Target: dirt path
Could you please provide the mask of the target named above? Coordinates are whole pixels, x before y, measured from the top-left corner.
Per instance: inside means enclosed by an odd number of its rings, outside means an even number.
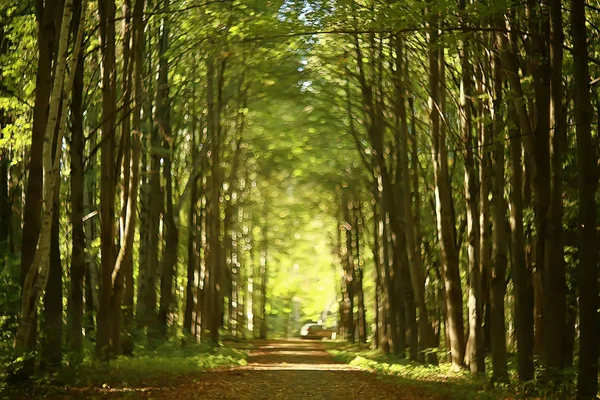
[[[224,371],[216,371],[203,374],[196,379],[192,379],[184,386],[177,385],[147,392],[144,397],[155,399],[250,399],[254,400],[267,399],[304,400],[319,399],[344,400],[359,399],[363,400],[386,399],[439,399],[412,388],[401,387],[391,382],[379,380],[375,375],[335,361],[325,350],[322,344],[316,341],[289,340],[264,342],[251,352],[248,361],[248,365]]]
[[[443,398],[426,393],[420,389],[394,383],[392,379],[378,379],[376,375],[336,361],[327,353],[322,343],[317,341],[303,341],[298,339],[283,341],[253,341],[254,349],[250,352],[247,365],[239,367],[211,371],[183,377],[169,377],[167,372],[163,378],[134,387],[120,388],[72,388],[63,394],[51,395],[43,398],[55,400],[78,399],[159,399],[164,400],[197,399],[244,400],[388,400],[394,399],[405,400],[443,400]],[[30,399],[33,397],[17,397]]]

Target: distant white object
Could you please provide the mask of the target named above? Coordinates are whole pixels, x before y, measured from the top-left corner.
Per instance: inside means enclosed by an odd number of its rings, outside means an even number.
[[[302,339],[321,339],[326,338],[331,339],[335,339],[336,335],[335,329],[330,328],[326,328],[322,325],[317,323],[310,323],[306,324],[301,328],[300,335]]]

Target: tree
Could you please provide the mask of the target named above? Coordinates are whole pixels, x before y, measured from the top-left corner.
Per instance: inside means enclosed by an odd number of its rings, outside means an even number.
[[[585,3],[578,0],[572,0],[571,5],[571,25],[573,41],[575,92],[574,100],[577,143],[578,187],[579,201],[579,228],[578,233],[579,247],[579,270],[580,320],[581,326],[580,347],[579,372],[577,387],[578,398],[594,398],[598,391],[598,348],[597,344],[598,330],[598,256],[596,248],[597,238],[597,231],[593,224],[596,219],[597,166],[595,161],[594,148],[591,142],[591,107],[589,93],[589,80],[587,38],[585,19]]]
[[[61,142],[66,120],[66,113],[61,113],[59,121],[59,109],[68,109],[68,96],[64,96],[62,92],[69,93],[73,85],[74,77],[73,72],[66,79],[66,67],[68,50],[69,26],[72,14],[72,0],[65,1],[60,28],[57,63],[53,81],[49,105],[50,109],[47,121],[43,144],[44,185],[43,206],[44,206],[38,244],[32,266],[27,272],[23,284],[22,294],[21,317],[16,337],[15,347],[21,352],[27,351],[30,347],[29,343],[34,324],[38,300],[47,284],[50,265],[51,232],[54,208],[54,199],[60,172],[59,164],[62,146],[56,145]],[[83,30],[80,24],[73,53],[71,71],[73,71],[79,55],[81,39]]]

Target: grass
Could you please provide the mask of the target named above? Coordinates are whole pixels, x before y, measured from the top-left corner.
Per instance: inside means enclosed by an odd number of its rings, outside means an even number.
[[[482,374],[478,376],[471,375],[468,370],[454,371],[449,363],[441,363],[437,366],[431,365],[424,365],[399,358],[393,355],[385,355],[381,351],[368,349],[363,345],[338,344],[327,344],[329,353],[337,360],[367,370],[372,371],[383,377],[390,377],[402,384],[422,389],[427,392],[451,399],[481,399],[552,398],[573,398],[573,376],[566,375],[565,383],[560,387],[551,388],[537,380],[523,384],[518,382],[515,369],[515,361],[509,356],[510,383],[491,385],[490,375]],[[486,371],[491,371],[491,365],[486,362]]]
[[[242,365],[246,363],[247,351],[226,347],[212,347],[204,345],[189,345],[183,348],[173,343],[170,343],[153,350],[138,348],[134,357],[121,356],[106,363],[94,361],[88,353],[81,364],[71,366],[67,365],[54,372],[36,375],[31,380],[19,385],[0,385],[0,398],[16,396],[35,397],[41,396],[84,388],[88,389],[101,388],[123,388],[144,386],[187,377],[212,369]],[[3,376],[0,372],[0,382]]]

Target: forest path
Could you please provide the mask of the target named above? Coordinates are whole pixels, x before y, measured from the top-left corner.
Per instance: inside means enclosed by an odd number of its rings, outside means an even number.
[[[305,400],[316,399],[346,400],[397,399],[405,400],[416,399],[441,399],[414,388],[398,385],[388,380],[377,379],[376,375],[336,361],[327,353],[323,345],[317,341],[286,340],[288,341],[270,341],[256,342],[257,347],[250,352],[247,365],[227,370],[208,372],[189,380],[187,384],[161,388],[146,394],[149,399],[250,399],[254,400],[265,399]]]

